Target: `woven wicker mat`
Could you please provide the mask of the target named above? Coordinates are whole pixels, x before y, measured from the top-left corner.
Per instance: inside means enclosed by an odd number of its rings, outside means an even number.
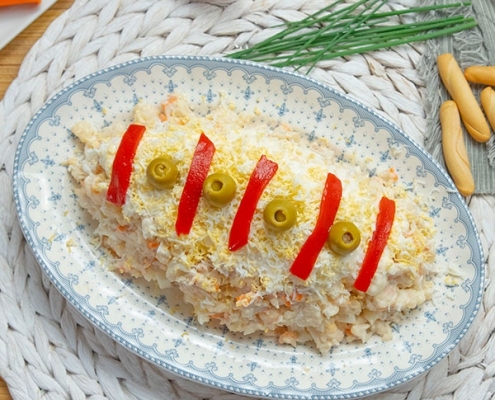
[[[220,55],[269,34],[266,28],[282,21],[298,19],[326,4],[325,0],[204,0],[200,1],[174,0],[76,0],[72,7],[52,24],[26,57],[19,72],[0,105],[0,208],[0,373],[8,384],[14,399],[172,399],[198,399],[241,400],[242,396],[202,386],[171,375],[134,355],[95,328],[69,305],[41,271],[24,240],[16,218],[11,189],[14,153],[18,141],[29,120],[51,95],[71,82],[96,70],[140,56],[164,54]],[[495,286],[489,278],[495,273],[495,197],[475,195],[470,200],[470,206],[481,235],[487,259],[487,286],[483,304],[473,327],[449,356],[415,381],[373,398],[388,399],[490,399],[495,391],[495,306]],[[421,144],[427,121],[423,101],[425,85],[418,72],[425,49],[419,46],[407,46],[329,62],[312,72],[313,77],[352,96],[384,114]],[[416,0],[390,0],[391,5],[406,7],[415,6]]]

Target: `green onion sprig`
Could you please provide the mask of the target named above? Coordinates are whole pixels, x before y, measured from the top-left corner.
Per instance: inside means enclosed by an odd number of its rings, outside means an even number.
[[[284,27],[284,29],[265,40],[248,48],[232,53],[227,57],[263,62],[279,67],[293,67],[298,70],[308,65],[307,74],[315,67],[318,62],[335,58],[387,48],[399,45],[428,40],[444,35],[452,34],[475,27],[477,24],[474,18],[461,16],[443,17],[430,21],[397,24],[393,22],[393,17],[416,13],[437,11],[443,9],[471,6],[471,2],[461,2],[453,4],[436,5],[381,12],[379,11],[389,0],[360,0],[339,9],[334,9],[347,0],[336,0],[330,5],[299,21],[286,23],[277,27]]]

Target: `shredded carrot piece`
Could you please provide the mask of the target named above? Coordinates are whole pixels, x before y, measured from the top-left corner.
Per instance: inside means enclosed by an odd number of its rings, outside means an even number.
[[[303,300],[304,296],[304,295],[294,290],[292,294],[291,294],[289,298],[289,295],[286,295],[286,299],[285,304],[287,307],[291,307],[292,304],[295,300],[295,302],[299,302]]]
[[[148,248],[151,249],[155,249],[159,247],[160,243],[157,241],[152,240],[148,240],[147,243]]]
[[[240,296],[236,297],[236,307],[248,307],[253,299],[253,295],[250,291],[249,293],[241,294]]]
[[[165,112],[167,107],[171,105],[172,104],[177,101],[177,97],[175,96],[170,96],[165,102],[161,103],[161,107],[163,112]]]
[[[116,229],[122,232],[127,230],[129,229],[129,225],[118,225]]]
[[[247,294],[243,294],[239,295],[237,298],[236,296],[236,301],[240,301],[246,298],[247,298]]]
[[[394,168],[392,166],[389,170],[389,171],[392,175],[395,182],[396,181],[398,180],[398,176]]]
[[[161,103],[161,107],[162,111],[159,116],[160,121],[163,122],[167,121],[166,109],[172,104],[178,100],[177,96],[169,96],[167,100],[165,102]]]
[[[22,4],[40,4],[41,2],[41,0],[0,0],[0,7],[2,6],[6,6]]]

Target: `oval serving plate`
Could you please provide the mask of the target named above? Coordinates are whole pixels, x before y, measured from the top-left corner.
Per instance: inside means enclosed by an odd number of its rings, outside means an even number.
[[[16,207],[23,232],[43,270],[66,298],[96,326],[137,354],[158,365],[189,379],[237,393],[269,398],[326,399],[355,398],[377,393],[406,382],[426,371],[447,355],[465,334],[479,308],[483,289],[484,275],[482,248],[473,220],[465,203],[448,176],[429,155],[391,123],[352,99],[306,77],[253,63],[222,59],[164,56],[131,61],[93,74],[69,86],[56,95],[35,115],[21,138],[16,155],[13,181]],[[267,118],[283,121],[312,138],[325,135],[345,153],[350,151],[363,159],[374,159],[368,174],[380,166],[393,166],[403,183],[411,185],[431,198],[430,214],[438,228],[437,263],[461,279],[458,284],[448,285],[442,275],[435,278],[435,298],[404,317],[403,323],[394,326],[394,339],[386,342],[374,336],[367,344],[344,344],[334,348],[330,355],[323,356],[312,346],[282,346],[262,335],[238,335],[214,325],[201,326],[195,322],[190,309],[172,289],[158,293],[145,283],[119,276],[105,269],[104,254],[95,246],[92,234],[95,224],[79,206],[73,190],[74,184],[63,164],[75,148],[76,140],[69,130],[80,118],[90,120],[100,128],[118,119],[128,123],[132,107],[140,100],[157,104],[173,91],[184,94],[199,108],[215,104],[223,92],[235,103],[237,110],[258,110]]]

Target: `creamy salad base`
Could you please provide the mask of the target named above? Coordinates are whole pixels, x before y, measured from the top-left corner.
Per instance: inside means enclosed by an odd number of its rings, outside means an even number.
[[[373,165],[372,157],[361,164],[352,154],[342,157],[338,147],[329,139],[309,140],[286,125],[261,122],[256,109],[250,114],[238,112],[226,97],[207,116],[196,113],[185,98],[174,94],[159,105],[138,103],[133,110],[133,123],[145,125],[147,129],[138,147],[125,205],[121,207],[105,201],[114,158],[127,125],[116,123],[101,129],[84,120],[72,127],[81,144],[79,150],[67,163],[76,184],[80,203],[98,223],[95,233],[99,244],[108,253],[104,265],[120,274],[143,278],[156,285],[157,291],[175,285],[183,294],[185,302],[192,304],[197,322],[205,324],[215,321],[226,326],[232,331],[247,334],[257,331],[277,337],[279,342],[289,344],[313,342],[323,354],[341,342],[366,341],[375,333],[385,340],[392,339],[392,325],[401,321],[406,313],[432,298],[435,246],[435,228],[429,214],[428,201],[411,187],[402,185],[392,166],[370,175],[367,165]],[[289,273],[291,265],[316,222],[325,178],[330,171],[342,181],[343,195],[335,221],[352,221],[361,231],[361,245],[348,256],[337,256],[325,245],[310,276],[305,282]],[[215,144],[216,150],[209,172],[226,172],[236,181],[238,196],[225,207],[217,208],[201,198],[190,235],[176,236],[175,229],[178,204],[196,145],[202,131]],[[248,245],[234,253],[228,250],[228,241],[231,224],[250,175],[262,154],[277,163],[278,171],[263,193],[252,223]],[[383,195],[396,201],[396,213],[392,231],[369,290],[365,293],[354,290],[353,286],[374,228],[379,202]],[[298,212],[298,223],[287,232],[273,232],[263,222],[262,211],[268,202],[280,196],[294,202]],[[146,179],[146,167],[152,159],[164,155],[171,158],[179,168],[179,180],[172,189],[156,190]]]

